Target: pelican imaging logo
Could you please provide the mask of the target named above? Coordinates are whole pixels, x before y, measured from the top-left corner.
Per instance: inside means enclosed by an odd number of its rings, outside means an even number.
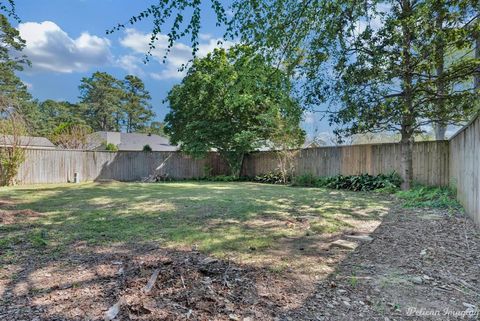
[[[463,303],[465,310],[454,310],[450,308],[438,309],[440,310],[433,309],[429,309],[413,307],[408,307],[406,312],[408,316],[423,317],[446,317],[453,318],[457,320],[463,319],[468,320],[477,319],[480,314],[477,306],[467,303]]]

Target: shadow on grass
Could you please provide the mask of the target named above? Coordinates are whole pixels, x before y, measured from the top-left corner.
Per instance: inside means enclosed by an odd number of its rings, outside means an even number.
[[[4,233],[14,235],[27,229],[40,229],[45,231],[52,241],[65,244],[80,240],[95,243],[113,242],[134,240],[153,241],[164,241],[186,239],[191,242],[184,245],[194,245],[197,234],[200,240],[208,235],[232,229],[223,235],[213,235],[227,240],[234,232],[244,237],[266,236],[279,237],[291,234],[292,229],[276,226],[275,228],[263,225],[253,229],[244,223],[250,220],[261,220],[274,219],[282,224],[300,218],[305,218],[318,227],[315,232],[335,232],[350,226],[343,218],[368,221],[379,219],[381,213],[388,204],[387,200],[371,195],[315,189],[291,189],[286,187],[245,183],[233,183],[219,184],[188,182],[184,183],[152,184],[87,184],[56,187],[27,188],[15,189],[8,194],[15,200],[20,201],[17,207],[49,214],[33,223],[22,224],[22,222],[3,228]]]
[[[5,235],[0,244],[2,251],[1,264],[9,267],[3,280],[8,280],[2,295],[4,303],[30,301],[40,312],[44,306],[51,310],[45,298],[51,292],[77,288],[88,289],[89,296],[97,299],[86,299],[82,294],[80,299],[97,306],[97,312],[118,301],[117,285],[105,286],[110,282],[118,279],[111,267],[113,261],[137,260],[151,251],[162,251],[157,255],[190,259],[192,247],[218,258],[232,258],[238,262],[247,262],[240,268],[254,273],[244,279],[254,281],[250,293],[254,302],[263,302],[267,318],[281,313],[285,308],[256,293],[257,285],[265,282],[264,273],[276,269],[274,259],[284,260],[284,264],[295,267],[297,258],[310,257],[313,265],[327,259],[332,270],[344,256],[319,245],[331,242],[352,231],[354,222],[378,221],[390,206],[390,202],[382,197],[369,194],[313,189],[306,189],[248,183],[219,183],[183,182],[162,184],[123,183],[28,187],[5,190],[2,194],[17,202],[17,208],[37,211],[46,214],[35,220],[0,227],[0,232]],[[55,285],[43,287],[40,275],[63,275],[65,280],[54,280]],[[57,309],[63,311],[75,309],[75,298],[64,293],[67,302]],[[89,272],[73,282],[76,267]],[[28,289],[23,295],[11,294],[20,291],[23,285]],[[93,253],[89,249],[106,248],[103,253]],[[108,273],[96,270],[106,265],[110,266]],[[145,281],[151,271],[147,269],[141,280]],[[189,309],[188,304],[182,301],[181,305]],[[240,304],[237,309],[247,309]],[[67,320],[77,320],[70,315]],[[288,283],[285,290],[294,285]],[[66,271],[61,262],[68,266]],[[252,261],[262,261],[258,265]],[[231,263],[221,261],[227,266]]]

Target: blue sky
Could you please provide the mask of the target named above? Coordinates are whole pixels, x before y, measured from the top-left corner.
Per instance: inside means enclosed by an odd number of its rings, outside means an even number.
[[[14,24],[20,31],[21,35],[27,42],[25,53],[32,62],[32,67],[19,74],[35,98],[42,100],[48,99],[78,101],[78,86],[82,77],[87,77],[97,70],[109,72],[119,79],[128,74],[134,74],[142,78],[152,96],[152,106],[157,115],[158,120],[162,121],[169,108],[162,102],[170,88],[181,80],[182,76],[177,70],[180,65],[187,62],[191,57],[191,48],[188,39],[183,40],[176,44],[166,63],[161,63],[167,38],[160,38],[153,58],[147,64],[143,63],[152,24],[148,22],[139,23],[124,30],[107,35],[105,31],[118,23],[124,23],[132,16],[151,4],[151,0],[54,0],[44,1],[25,0],[17,2],[17,12],[22,20],[20,24]],[[214,49],[224,30],[216,26],[214,14],[209,8],[205,8],[202,18],[202,27],[200,41],[200,56]],[[330,130],[325,121],[318,122],[318,115],[307,113],[303,125],[310,134]]]

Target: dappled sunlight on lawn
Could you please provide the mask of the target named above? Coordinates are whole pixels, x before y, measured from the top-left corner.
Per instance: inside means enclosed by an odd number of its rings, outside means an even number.
[[[242,267],[232,270],[253,275],[238,279],[241,286],[248,285],[251,296],[257,300],[267,300],[265,311],[271,311],[272,303],[278,300],[285,303],[277,311],[297,308],[314,289],[315,282],[327,278],[350,252],[331,246],[333,242],[351,234],[372,232],[380,223],[382,216],[389,211],[391,201],[383,195],[262,184],[221,182],[127,183],[113,182],[108,184],[44,185],[33,188],[27,187],[4,188],[0,192],[2,197],[14,203],[16,210],[28,210],[35,214],[27,220],[15,219],[12,224],[0,226],[2,235],[0,263],[7,268],[0,275],[0,292],[13,294],[20,300],[28,298],[33,306],[50,318],[75,318],[82,315],[96,318],[118,300],[118,288],[122,288],[129,306],[135,306],[139,291],[157,263],[145,264],[145,256],[156,262],[165,255],[182,265],[187,274],[177,275],[165,285],[168,296],[185,291],[182,278],[201,288],[213,275],[202,276],[203,265],[195,267],[193,277],[190,263],[203,261],[199,254],[218,259],[226,276],[234,263]],[[268,291],[274,282],[277,296]],[[172,269],[165,267],[165,273],[175,273]],[[237,282],[235,277],[228,282]],[[143,306],[138,311],[146,311]]]
[[[381,195],[328,190],[324,189],[291,187],[243,182],[238,183],[182,182],[156,183],[158,184],[112,182],[107,184],[44,185],[33,188],[26,187],[8,188],[2,190],[3,194],[16,202],[19,209],[33,209],[43,215],[26,224],[20,222],[4,230],[6,237],[3,244],[24,244],[51,251],[63,252],[69,245],[81,242],[91,245],[107,245],[123,242],[154,241],[166,247],[186,249],[197,248],[205,253],[246,263],[267,266],[274,270],[282,270],[286,266],[303,269],[306,274],[325,268],[315,257],[328,254],[328,245],[346,233],[367,232],[375,228],[389,208],[389,201]]]

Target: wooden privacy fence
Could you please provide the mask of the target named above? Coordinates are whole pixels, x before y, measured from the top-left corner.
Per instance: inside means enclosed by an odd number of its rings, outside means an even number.
[[[209,153],[205,159],[194,159],[179,152],[105,152],[62,150],[27,149],[26,161],[22,164],[16,179],[19,184],[59,183],[73,181],[73,173],[78,173],[81,181],[91,181],[103,179],[111,179],[123,181],[137,181],[152,174],[159,165],[165,164],[158,172],[178,179],[198,178],[208,175],[217,175],[228,174],[228,168],[223,160],[215,153]],[[375,174],[399,171],[400,167],[401,149],[399,144],[378,144],[374,145],[362,145],[312,148],[300,150],[296,160],[296,175],[307,173],[319,176],[345,175],[366,173]],[[431,185],[447,185],[449,164],[448,142],[443,141],[416,143],[414,147],[414,180]],[[241,175],[251,177],[273,171],[279,168],[275,152],[256,152],[245,157]]]
[[[480,117],[477,117],[450,139],[450,168],[449,172],[451,185],[455,187],[457,191],[457,198],[463,206],[465,210],[480,227],[480,149]]]
[[[26,149],[26,161],[20,166],[16,181],[21,184],[61,183],[73,181],[74,173],[78,173],[80,181],[92,181],[106,179],[112,179],[122,181],[138,181],[154,173],[159,166],[165,164],[158,170],[159,174],[167,175],[172,178],[183,179],[201,177],[208,171],[215,175],[227,172],[227,166],[216,153],[209,153],[205,159],[194,159],[178,152],[151,152],[123,151],[119,152],[62,150]]]
[[[16,180],[20,184],[60,183],[73,181],[74,173],[78,173],[81,181],[91,181],[105,179],[111,179],[123,181],[138,181],[154,173],[158,166],[164,164],[158,173],[179,179],[199,178],[208,175],[217,175],[228,174],[228,166],[216,153],[209,153],[205,159],[194,159],[179,152],[138,152],[134,151],[104,152],[65,150],[26,149],[26,160],[20,167]],[[460,131],[449,141],[415,142],[413,153],[413,172],[414,180],[423,184],[439,186],[453,185],[457,188],[458,199],[475,222],[480,226],[480,117],[477,117]],[[295,162],[296,175],[308,173],[318,176],[346,175],[367,173],[372,174],[387,173],[400,170],[401,156],[401,144],[373,144],[333,147],[326,147],[303,149],[298,152]],[[241,174],[252,177],[278,169],[278,161],[274,152],[254,152],[245,157]]]
[[[401,157],[401,145],[397,143],[387,144],[357,145],[347,146],[311,148],[300,150],[297,155],[295,165],[297,175],[308,173],[317,176],[352,175],[366,173],[374,175],[395,171],[400,173]],[[448,141],[415,142],[413,150],[413,172],[414,180],[423,184],[442,186],[448,185],[449,155]],[[253,176],[272,171],[278,168],[278,161],[275,152],[257,152],[247,156],[244,162],[243,175],[248,176]]]

